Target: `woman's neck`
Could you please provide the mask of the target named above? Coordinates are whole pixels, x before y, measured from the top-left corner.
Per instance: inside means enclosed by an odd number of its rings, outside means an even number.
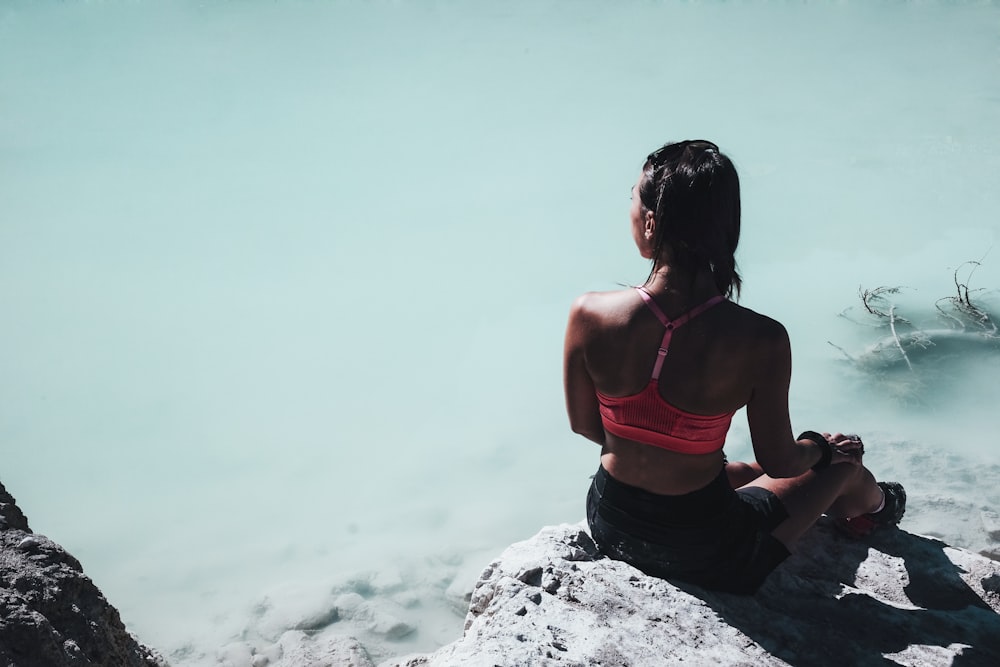
[[[658,263],[654,268],[644,286],[651,294],[671,294],[682,297],[709,298],[719,293],[712,274],[708,269],[703,269],[693,273],[676,268],[664,263]]]

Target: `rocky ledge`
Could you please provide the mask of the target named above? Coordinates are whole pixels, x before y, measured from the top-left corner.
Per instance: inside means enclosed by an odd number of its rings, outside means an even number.
[[[706,665],[825,665],[1000,666],[1000,563],[936,540],[893,528],[858,542],[842,535],[823,519],[753,598],[717,593],[648,577],[626,564],[600,557],[583,524],[548,527],[531,539],[512,545],[485,570],[472,593],[463,638],[427,655],[412,655],[382,663],[382,667],[443,667],[547,665],[611,666]]]
[[[51,540],[30,530],[27,519],[0,483],[0,665],[7,667],[53,667],[95,665],[121,667],[149,667],[166,665],[158,654],[138,642],[125,628],[116,609],[110,605],[90,579],[84,575],[79,562]]]
[[[379,667],[605,666],[642,667],[678,664],[744,666],[775,665],[905,665],[915,667],[1000,666],[1000,562],[941,542],[901,530],[887,530],[862,541],[848,539],[823,519],[753,598],[718,593],[648,577],[626,564],[601,557],[583,524],[548,527],[529,540],[511,545],[485,569],[474,586],[470,583],[464,637],[431,653],[391,658]],[[33,534],[13,499],[0,484],[0,667],[53,667],[93,665],[120,667],[164,666],[163,659],[128,633],[115,610],[86,576],[75,559],[45,537]],[[335,598],[333,612],[323,590],[315,613],[289,625],[282,616],[271,625],[267,646],[240,640],[220,648],[213,663],[236,667],[373,667],[373,654],[351,635],[364,628],[388,637],[411,631],[355,594],[343,593]],[[261,624],[267,625],[267,609],[262,609]]]

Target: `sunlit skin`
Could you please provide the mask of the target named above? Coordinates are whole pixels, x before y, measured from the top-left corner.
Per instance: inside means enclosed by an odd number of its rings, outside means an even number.
[[[788,397],[791,374],[791,350],[787,332],[779,322],[727,300],[699,315],[675,331],[660,375],[659,392],[664,399],[682,410],[703,415],[719,415],[746,407],[756,462],[730,462],[725,469],[734,489],[746,485],[765,487],[780,497],[790,515],[772,534],[789,547],[824,513],[847,518],[875,510],[883,496],[870,472],[864,467],[861,440],[838,433],[826,434],[835,447],[831,466],[817,473],[809,470],[821,457],[821,449],[809,440],[795,441],[790,423]],[[573,304],[566,333],[564,357],[564,386],[569,421],[574,431],[601,445],[601,463],[610,475],[621,482],[658,494],[681,495],[707,486],[725,465],[722,451],[701,455],[683,454],[606,434],[600,418],[596,389],[609,396],[631,396],[647,386],[664,328],[633,289],[583,294]],[[643,175],[633,188],[629,217],[632,237],[642,258],[655,259],[653,272],[645,285],[668,318],[675,318],[719,293],[709,269],[687,275],[673,264],[669,247],[654,258],[655,215],[641,204],[638,192]]]

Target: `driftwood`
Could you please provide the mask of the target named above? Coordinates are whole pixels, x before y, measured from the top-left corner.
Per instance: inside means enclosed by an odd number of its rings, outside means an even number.
[[[866,313],[861,321],[850,314],[851,308],[840,314],[855,323],[875,328],[886,333],[858,353],[852,354],[840,346],[828,341],[830,345],[841,351],[847,360],[862,370],[886,370],[905,367],[911,373],[917,372],[919,364],[985,349],[1000,351],[1000,335],[995,318],[982,303],[972,301],[972,295],[985,292],[984,288],[970,289],[969,282],[980,262],[970,261],[962,264],[952,273],[956,295],[940,298],[935,302],[933,312],[921,316],[901,317],[892,297],[909,288],[901,286],[882,286],[871,289],[859,288],[859,295]],[[959,277],[963,270],[968,270],[964,280]]]

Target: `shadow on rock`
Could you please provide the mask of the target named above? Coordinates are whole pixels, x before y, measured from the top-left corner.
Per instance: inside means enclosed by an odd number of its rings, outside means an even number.
[[[681,583],[680,588],[704,600],[719,616],[775,656],[793,665],[893,665],[902,664],[972,666],[1000,665],[1000,589],[996,576],[976,570],[980,561],[937,540],[894,529],[875,534],[864,542],[841,536],[825,518],[800,541],[796,554],[776,570],[753,598],[707,591]]]

